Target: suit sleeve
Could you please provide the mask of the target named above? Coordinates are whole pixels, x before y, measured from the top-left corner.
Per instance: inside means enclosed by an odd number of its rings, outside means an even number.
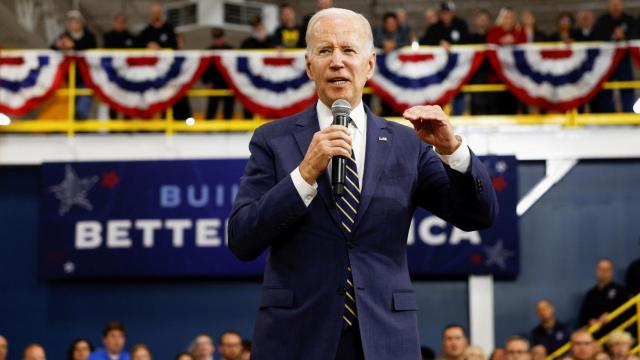
[[[309,210],[298,193],[290,175],[278,180],[276,176],[275,165],[275,158],[267,142],[261,129],[256,129],[249,145],[251,155],[240,183],[240,187],[231,212],[228,226],[229,246],[232,252],[241,260],[253,260],[269,247],[279,236],[299,219],[307,214]]]
[[[498,205],[496,195],[490,178],[481,161],[470,151],[471,158],[469,172],[461,173],[444,164],[432,148],[423,143],[419,164],[419,180],[417,195],[417,204],[455,226],[465,231],[473,231],[491,226],[498,212]]]

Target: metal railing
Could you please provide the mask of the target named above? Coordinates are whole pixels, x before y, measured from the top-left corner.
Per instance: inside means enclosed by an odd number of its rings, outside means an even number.
[[[640,334],[640,294],[637,294],[621,306],[610,313],[608,315],[603,323],[598,323],[585,328],[589,333],[594,334],[608,324],[615,320],[623,320],[623,322],[607,333],[596,339],[599,343],[604,344],[612,333],[619,330],[624,330],[636,325],[637,333]],[[552,360],[560,358],[568,352],[571,347],[571,343],[567,342],[562,346],[548,356],[546,360]],[[634,309],[635,313],[627,319],[622,319],[624,313],[630,309]],[[632,354],[640,354],[640,344],[638,344],[629,352]]]

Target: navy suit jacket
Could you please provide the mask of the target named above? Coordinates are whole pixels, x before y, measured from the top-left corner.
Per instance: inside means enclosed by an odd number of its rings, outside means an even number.
[[[239,259],[252,260],[269,248],[253,340],[252,359],[305,360],[334,360],[341,333],[344,301],[345,269],[350,261],[354,281],[359,325],[365,358],[369,360],[420,359],[416,298],[410,279],[407,266],[406,246],[409,227],[416,206],[421,206],[458,227],[469,231],[490,226],[497,212],[496,197],[489,177],[481,162],[472,154],[470,172],[462,174],[446,166],[429,145],[423,142],[411,128],[376,117],[366,107],[367,125],[365,163],[361,202],[352,232],[348,234],[339,226],[338,214],[327,173],[317,179],[318,193],[307,208],[293,184],[290,174],[302,161],[313,136],[319,129],[315,105],[304,112],[272,122],[257,129],[254,133],[249,146],[251,154],[229,220],[229,248]]]

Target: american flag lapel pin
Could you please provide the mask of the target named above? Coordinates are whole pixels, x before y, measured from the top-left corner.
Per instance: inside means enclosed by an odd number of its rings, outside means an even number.
[[[378,139],[378,141],[387,141],[387,137],[383,136],[379,136]]]

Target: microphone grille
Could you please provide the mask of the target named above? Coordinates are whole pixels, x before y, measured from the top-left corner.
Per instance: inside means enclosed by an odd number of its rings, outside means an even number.
[[[331,111],[333,116],[347,116],[350,114],[351,110],[351,105],[347,100],[341,99],[339,99],[334,101],[331,107]]]

